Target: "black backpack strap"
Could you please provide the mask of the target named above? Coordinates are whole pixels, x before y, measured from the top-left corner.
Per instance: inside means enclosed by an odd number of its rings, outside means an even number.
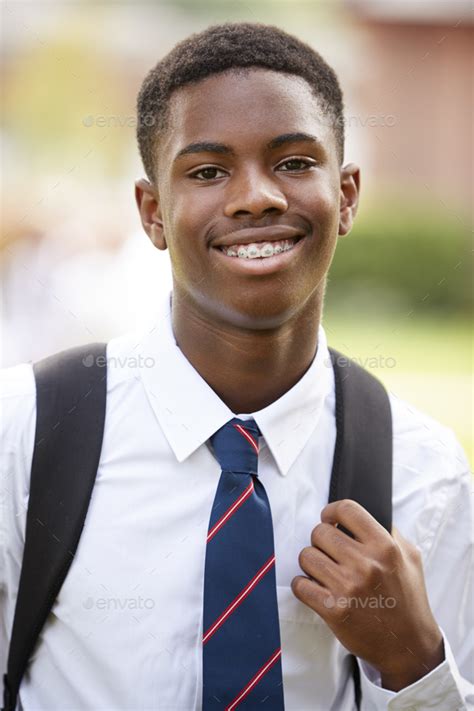
[[[363,506],[384,527],[391,533],[392,521],[392,423],[390,402],[384,386],[373,376],[357,364],[333,349],[329,349],[334,370],[336,399],[336,421],[337,431],[329,497],[329,502],[347,498],[353,499]]]
[[[390,401],[383,384],[353,361],[331,348],[329,350],[334,371],[336,403],[336,422],[337,432],[329,496],[330,502],[346,498],[354,500],[360,504],[383,526],[390,532],[392,527],[392,447],[392,421]],[[360,709],[361,701],[360,675],[357,660],[353,656],[352,665],[357,709]]]
[[[7,673],[4,677],[4,711],[15,711],[19,687],[39,635],[66,576],[78,545],[93,488],[100,457],[104,428],[106,404],[106,343],[94,343],[60,352],[33,364],[37,392],[36,427],[23,558],[8,658]]]

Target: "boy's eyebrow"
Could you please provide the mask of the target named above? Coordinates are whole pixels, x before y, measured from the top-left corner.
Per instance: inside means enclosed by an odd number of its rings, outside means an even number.
[[[174,159],[175,161],[184,156],[191,154],[205,152],[216,153],[230,155],[235,155],[235,154],[232,148],[222,143],[205,141],[198,142],[195,142],[190,144],[178,152]]]
[[[200,141],[189,144],[178,152],[173,160],[175,161],[186,155],[204,152],[221,154],[235,156],[234,150],[228,145],[216,142],[208,141]],[[274,138],[267,144],[266,148],[271,150],[279,147],[287,143],[304,142],[309,142],[322,147],[323,143],[319,138],[311,134],[297,132],[295,133],[289,133],[280,135]]]
[[[270,141],[267,145],[267,149],[272,149],[277,148],[287,143],[306,142],[312,143],[318,146],[323,147],[323,143],[320,138],[314,135],[300,132],[294,133],[289,133],[278,136]]]

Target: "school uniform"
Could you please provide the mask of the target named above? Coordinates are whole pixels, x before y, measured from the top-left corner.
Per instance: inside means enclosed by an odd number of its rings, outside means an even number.
[[[290,587],[293,577],[301,573],[297,556],[310,542],[311,531],[320,520],[320,510],[327,504],[336,433],[334,378],[324,328],[320,327],[317,354],[303,377],[277,401],[255,413],[233,413],[195,370],[175,343],[171,323],[170,295],[165,296],[148,328],[110,340],[107,349],[107,407],[103,445],[96,481],[76,555],[36,647],[33,660],[20,686],[21,711],[126,710],[194,711],[200,708],[202,689],[203,585],[207,530],[221,469],[210,448],[209,438],[231,418],[254,419],[261,433],[258,472],[271,506],[275,546],[275,564],[285,707],[289,711],[353,711],[355,698],[348,653],[319,615],[295,598]],[[471,495],[472,481],[465,455],[452,432],[390,393],[393,423],[393,524],[421,550],[429,601],[444,638],[446,660],[424,677],[397,693],[381,688],[379,675],[370,665],[359,659],[363,710],[463,709],[474,703],[470,657],[473,648],[472,571],[470,556],[473,537]],[[31,363],[2,370],[2,516],[0,520],[0,663],[4,672],[21,565],[35,428],[35,383]]]

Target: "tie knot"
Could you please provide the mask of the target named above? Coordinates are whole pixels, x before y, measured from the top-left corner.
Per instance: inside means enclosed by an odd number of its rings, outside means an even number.
[[[258,455],[259,449],[258,438],[261,433],[254,419],[244,420],[233,418],[211,436],[210,440],[214,449],[214,453],[223,471],[228,471],[252,474],[258,474]]]

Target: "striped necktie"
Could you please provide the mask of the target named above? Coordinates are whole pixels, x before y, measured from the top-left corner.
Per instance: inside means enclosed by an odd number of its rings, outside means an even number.
[[[257,475],[260,430],[253,419],[243,421],[233,417],[209,439],[222,470],[210,518],[206,550],[204,587],[203,634],[203,711],[246,709],[265,709],[279,711],[284,710],[280,638],[276,587],[273,530],[270,506],[264,487]]]

